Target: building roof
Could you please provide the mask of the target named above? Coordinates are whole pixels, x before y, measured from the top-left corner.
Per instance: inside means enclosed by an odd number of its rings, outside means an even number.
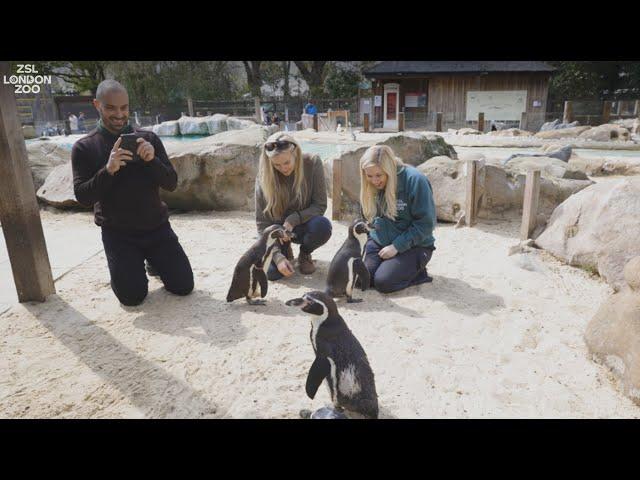
[[[376,76],[386,74],[430,74],[461,73],[500,72],[553,72],[555,68],[542,61],[385,61],[364,72],[365,76]]]

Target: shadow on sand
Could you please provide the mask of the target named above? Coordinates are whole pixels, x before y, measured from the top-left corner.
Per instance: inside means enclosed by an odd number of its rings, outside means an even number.
[[[178,303],[180,297],[176,297],[176,308],[168,308],[166,301],[160,302],[160,298],[169,295],[164,289],[158,289],[150,293],[144,303],[138,307],[130,307],[143,311],[145,314],[135,319],[133,323],[138,328],[167,335],[187,337],[206,344],[214,345],[220,348],[228,348],[236,345],[246,338],[247,329],[241,322],[242,314],[249,312],[279,317],[292,316],[296,313],[276,299],[267,297],[267,306],[258,305],[252,306],[247,304],[243,298],[230,303],[211,296],[211,292],[200,290],[195,290],[187,297],[191,310],[187,312],[183,310],[185,303]]]
[[[159,418],[184,417],[186,411],[188,416],[195,418],[218,418],[224,416],[224,412],[181,379],[175,377],[152,362],[141,357],[110,334],[56,295],[51,295],[45,304],[24,304],[32,315],[81,361],[106,382],[114,387],[130,400],[146,417]]]

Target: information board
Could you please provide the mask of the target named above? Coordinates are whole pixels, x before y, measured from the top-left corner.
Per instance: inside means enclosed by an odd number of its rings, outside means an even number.
[[[526,111],[527,99],[527,90],[520,91],[467,91],[466,121],[473,121],[478,119],[478,113],[483,112],[485,120],[510,120],[517,121],[521,119],[522,113]]]

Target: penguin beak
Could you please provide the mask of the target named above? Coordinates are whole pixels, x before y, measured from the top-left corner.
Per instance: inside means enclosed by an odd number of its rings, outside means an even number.
[[[369,231],[373,230],[377,230],[377,227],[372,223],[365,223],[366,226]]]
[[[306,304],[306,301],[302,298],[295,298],[285,302],[285,305],[290,306],[301,306],[304,304]]]

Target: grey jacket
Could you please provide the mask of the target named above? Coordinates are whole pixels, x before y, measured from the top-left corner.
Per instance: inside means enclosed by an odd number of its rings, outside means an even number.
[[[303,154],[303,162],[306,190],[306,194],[302,205],[297,205],[293,197],[294,174],[284,178],[292,199],[290,204],[286,209],[282,218],[274,218],[264,213],[266,202],[259,180],[259,176],[256,177],[255,188],[255,209],[257,230],[259,235],[263,234],[264,229],[274,224],[290,223],[294,228],[299,225],[305,223],[314,216],[323,215],[327,207],[327,196],[323,165],[322,161],[318,155]],[[277,263],[285,256],[277,248],[272,259]]]

